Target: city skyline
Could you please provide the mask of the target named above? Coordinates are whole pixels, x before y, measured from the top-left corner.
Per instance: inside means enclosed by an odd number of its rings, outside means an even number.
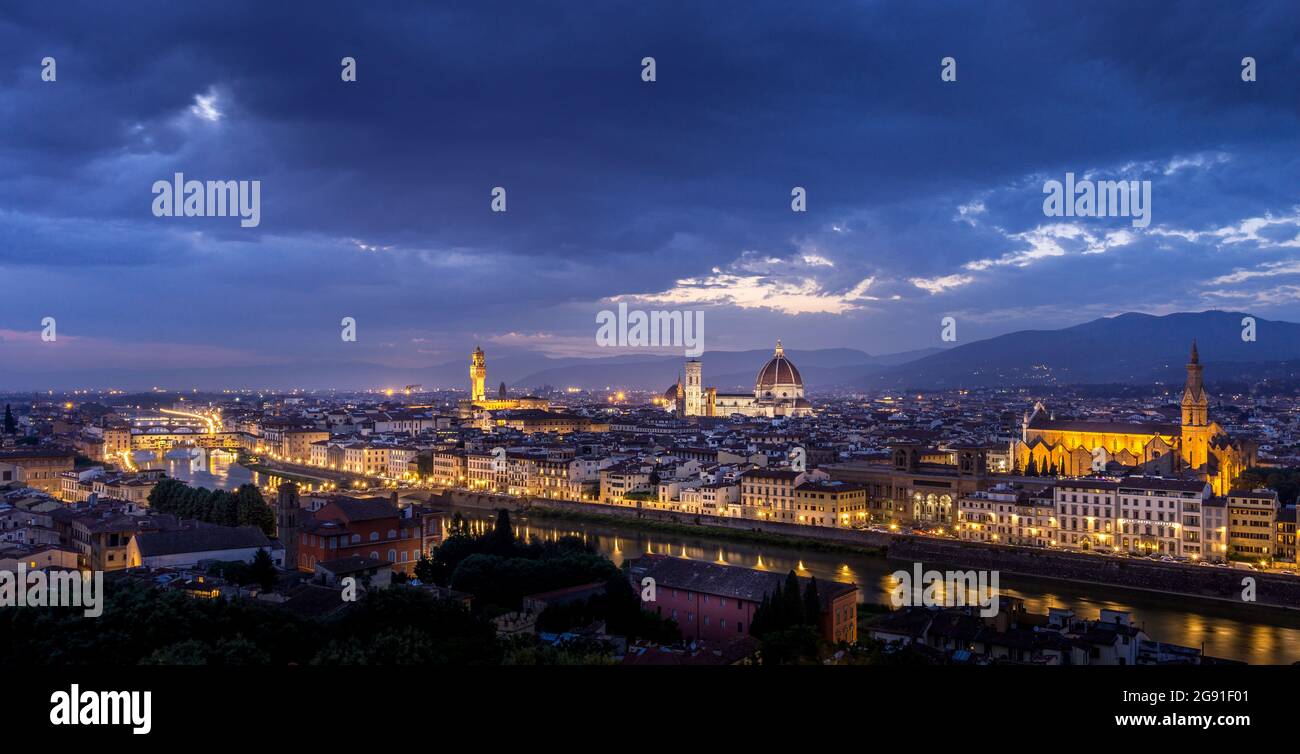
[[[0,669],[37,670],[6,707],[43,742],[194,741],[200,718],[217,738],[337,742],[340,728],[426,744],[449,726],[510,718],[520,730],[560,730],[577,716],[664,733],[692,706],[658,705],[643,726],[637,700],[681,697],[678,673],[592,705],[583,667],[733,668],[759,683],[706,706],[725,735],[755,730],[752,699],[787,698],[799,687],[753,667],[802,666],[842,697],[923,698],[952,667],[977,676],[976,713],[995,717],[1032,687],[1064,693],[1066,720],[1128,740],[1137,732],[1284,729],[1296,695],[1246,666],[1300,666],[1300,2],[1296,0],[966,0],[385,2],[16,0],[0,8]],[[932,740],[933,704],[882,721]],[[1162,666],[1160,686],[1136,682],[1135,672],[1050,669]],[[341,703],[335,688],[379,690],[378,704]]]
[[[597,346],[596,314],[615,305],[705,312],[707,351],[770,349],[773,334],[800,349],[847,347],[881,355],[940,346],[940,320],[954,316],[962,343],[1025,329],[1052,329],[1125,312],[1235,311],[1300,322],[1300,214],[1293,188],[1298,162],[1292,8],[1263,6],[1250,13],[1201,5],[1196,28],[1170,21],[1154,7],[1124,8],[1126,27],[1061,8],[844,6],[797,12],[769,3],[719,26],[685,3],[661,8],[440,10],[405,4],[358,19],[332,8],[301,29],[292,10],[259,8],[256,29],[241,28],[254,6],[235,4],[223,23],[196,24],[197,10],[145,4],[118,16],[87,3],[50,25],[47,10],[11,8],[0,19],[5,55],[6,180],[0,183],[7,241],[0,252],[7,302],[0,314],[0,357],[9,372],[210,366],[375,363],[402,370],[455,361],[479,343],[498,355],[598,356],[639,353]],[[260,180],[263,205],[255,228],[228,217],[155,217],[150,187],[178,173],[197,180]],[[1150,181],[1149,221],[1045,215],[1043,186],[1069,177]],[[496,185],[510,192],[507,213],[488,208]],[[791,212],[791,188],[806,188],[807,212]],[[344,316],[358,323],[355,343],[338,338]],[[340,81],[339,61],[356,60],[356,82]],[[46,316],[58,321],[58,341],[41,341]],[[656,58],[656,81],[642,81],[642,57]],[[59,61],[56,81],[41,80],[46,56]],[[1246,55],[1258,62],[1257,80],[1241,80]],[[955,59],[956,81],[939,78],[947,55]],[[779,30],[783,46],[761,44]]]
[[[814,378],[808,389],[816,392],[939,391],[978,387],[1063,388],[1122,383],[1167,389],[1173,384],[1186,340],[1206,342],[1213,360],[1226,366],[1218,380],[1231,384],[1254,383],[1273,392],[1291,390],[1294,362],[1300,358],[1300,324],[1260,319],[1243,313],[1216,311],[1155,316],[1130,313],[1053,331],[1027,330],[987,339],[892,354],[869,354],[853,348],[790,349],[809,361]],[[100,369],[46,373],[19,371],[0,375],[0,393],[92,393],[226,391],[426,392],[465,389],[463,359],[406,368],[354,362],[295,363],[223,369],[200,365],[179,369],[158,369],[145,364],[136,369]],[[493,350],[491,382],[513,392],[558,389],[656,391],[662,382],[682,373],[683,361],[707,361],[706,374],[724,388],[747,386],[750,380],[748,361],[770,350],[704,351],[694,356],[672,347],[640,348],[613,349],[602,357],[550,357],[546,355]],[[486,355],[483,347],[476,346],[471,358],[480,363]],[[1124,337],[1139,339],[1127,345],[1107,342]],[[477,399],[481,384],[470,391]]]

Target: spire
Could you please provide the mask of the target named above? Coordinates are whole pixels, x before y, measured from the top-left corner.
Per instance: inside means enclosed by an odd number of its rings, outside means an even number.
[[[775,356],[783,356],[783,347],[781,342],[782,341],[778,339],[776,343],[775,352]]]
[[[1206,426],[1208,422],[1208,400],[1203,388],[1203,368],[1199,361],[1199,355],[1195,341],[1193,341],[1190,356],[1190,360],[1187,366],[1187,378],[1181,403],[1182,409],[1182,423],[1184,427],[1195,426]]]

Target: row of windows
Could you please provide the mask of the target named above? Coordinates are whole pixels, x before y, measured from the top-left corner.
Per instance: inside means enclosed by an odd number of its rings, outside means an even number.
[[[744,633],[744,621],[735,621],[737,633]],[[686,623],[695,623],[695,616],[693,612],[686,612]],[[705,628],[711,626],[711,617],[706,615],[703,619],[702,623]],[[679,615],[678,610],[674,609],[671,612],[671,618],[675,621],[679,621]],[[727,620],[722,618],[719,622],[720,629],[727,630]],[[662,615],[662,608],[658,608],[658,612]]]
[[[336,550],[342,537],[323,537],[319,535],[303,534],[303,543],[309,546],[326,547]],[[353,533],[345,544],[357,544],[363,541],[359,534]],[[404,527],[401,531],[401,538],[405,539],[415,536],[415,530],[409,530]],[[367,541],[374,542],[381,541],[379,532],[371,531]],[[398,539],[398,530],[390,529],[387,533],[387,540]]]

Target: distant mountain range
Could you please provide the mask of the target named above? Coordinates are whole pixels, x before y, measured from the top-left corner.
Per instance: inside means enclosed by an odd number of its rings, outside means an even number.
[[[613,359],[587,359],[575,364],[555,365],[515,380],[513,386],[524,388],[544,385],[598,389],[609,388],[663,390],[674,383],[683,369],[684,358],[680,356],[657,356],[617,362]],[[896,354],[873,356],[857,349],[836,348],[812,350],[786,349],[785,354],[799,369],[806,385],[837,385],[939,352],[939,347]],[[701,356],[705,384],[724,390],[740,389],[752,392],[757,372],[773,355],[773,349],[706,352]],[[489,379],[492,373],[492,364],[489,360]]]
[[[1300,377],[1300,324],[1256,318],[1255,341],[1243,341],[1243,313],[1211,311],[1158,316],[1129,313],[1058,330],[1026,330],[965,344],[859,378],[853,385],[863,388],[968,388],[1004,385],[1038,385],[1183,383],[1192,340],[1196,340],[1207,383]]]
[[[400,368],[365,362],[306,362],[238,367],[201,367],[178,369],[112,369],[39,372],[0,371],[0,390],[52,389],[56,390],[116,388],[142,391],[157,386],[172,390],[196,388],[204,390],[228,388],[320,390],[334,388],[345,390],[423,385],[425,389],[452,388],[469,389],[469,359],[465,358],[422,368]],[[500,382],[505,382],[514,394],[548,385],[561,389],[566,387],[662,390],[675,382],[684,362],[683,356],[627,355],[591,358],[570,357],[554,358],[539,354],[517,353],[496,357],[487,351],[487,388],[494,394]],[[938,347],[877,357],[854,349],[786,350],[787,355],[797,364],[808,385],[841,384],[885,368],[938,352]],[[747,351],[703,353],[705,383],[727,389],[736,388],[752,390],[755,376],[773,353],[769,348]]]
[[[849,348],[786,351],[811,391],[836,388],[865,389],[932,389],[1034,385],[1181,383],[1192,339],[1197,340],[1207,383],[1254,382],[1264,379],[1300,379],[1300,324],[1256,318],[1256,341],[1242,341],[1242,313],[1209,311],[1158,316],[1130,313],[1057,330],[1025,330],[942,349],[934,347],[880,356]],[[345,362],[163,370],[96,370],[31,373],[3,370],[0,390],[96,388],[146,389],[156,385],[170,389],[242,387],[280,389],[354,389],[422,384],[426,389],[468,386],[468,357],[422,368],[395,368],[373,363]],[[495,358],[488,352],[488,388],[492,393],[504,381],[514,394],[547,385],[557,388],[664,390],[675,382],[684,364],[681,356],[626,355],[592,358],[552,358],[540,354],[516,353]],[[772,355],[770,348],[703,354],[705,384],[725,390],[751,390],[756,374]]]

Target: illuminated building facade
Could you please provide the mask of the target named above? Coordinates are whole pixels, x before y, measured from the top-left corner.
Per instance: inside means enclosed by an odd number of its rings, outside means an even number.
[[[459,401],[459,414],[462,419],[469,419],[482,412],[508,410],[531,409],[545,411],[549,409],[549,401],[535,396],[515,398],[504,396],[488,399],[486,392],[486,362],[485,355],[481,347],[477,347],[471,355],[470,375],[471,381],[471,399]]]
[[[1024,546],[1047,547],[1055,537],[1055,505],[1052,488],[1017,489],[1006,486],[1000,486],[987,490],[974,492],[959,498],[956,531],[960,540]]]
[[[867,519],[866,490],[861,485],[827,480],[813,480],[796,486],[793,491],[795,510],[798,523],[829,527],[847,527],[864,524]]]
[[[73,452],[69,451],[37,449],[0,451],[0,484],[15,481],[55,496],[59,495],[62,487],[62,475],[73,470],[75,457]]]
[[[894,524],[952,526],[958,521],[958,499],[989,487],[988,448],[980,445],[956,446],[944,451],[937,451],[920,445],[902,444],[891,448],[892,464],[854,461],[823,466],[832,479],[860,484],[865,488],[868,520]]]
[[[782,574],[727,565],[649,554],[629,562],[629,574],[638,584],[648,577],[657,585],[652,601],[643,593],[643,608],[660,616],[677,622],[684,638],[691,640],[724,641],[748,635],[755,612],[764,599],[776,591],[785,578]],[[857,639],[857,585],[818,580],[817,591],[821,613],[818,628],[823,639],[832,643],[854,643]],[[797,577],[800,590],[807,590],[808,579]]]
[[[1251,491],[1235,491],[1227,496],[1227,515],[1229,522],[1229,554],[1242,558],[1268,560],[1274,556],[1279,501],[1277,493],[1272,490],[1263,489]]]
[[[1181,424],[1153,423],[1135,424],[1064,420],[1056,420],[1040,402],[1023,418],[1021,439],[1012,443],[1011,452],[1015,469],[1022,472],[1031,467],[1041,474],[1054,470],[1061,476],[1080,476],[1103,471],[1110,462],[1156,474],[1172,474],[1185,470],[1199,471],[1211,484],[1216,495],[1227,495],[1234,479],[1255,461],[1254,443],[1233,439],[1208,416],[1208,402],[1197,348],[1193,342],[1181,404]]]
[[[338,496],[310,516],[298,531],[297,565],[299,570],[311,572],[317,563],[355,556],[389,561],[394,571],[411,574],[422,551],[423,531],[421,521],[403,517],[397,507],[385,500],[374,498],[362,499]]]
[[[471,380],[471,401],[486,401],[486,368],[485,355],[481,347],[476,347],[471,356],[470,376]]]
[[[813,415],[812,405],[804,396],[804,385],[799,371],[785,355],[782,343],[778,340],[772,358],[759,370],[752,393],[723,393],[712,387],[705,388],[702,384],[702,362],[698,359],[687,360],[685,367],[685,383],[680,379],[663,393],[664,403],[679,416],[717,416],[724,417],[736,414],[755,417],[803,417]]]

